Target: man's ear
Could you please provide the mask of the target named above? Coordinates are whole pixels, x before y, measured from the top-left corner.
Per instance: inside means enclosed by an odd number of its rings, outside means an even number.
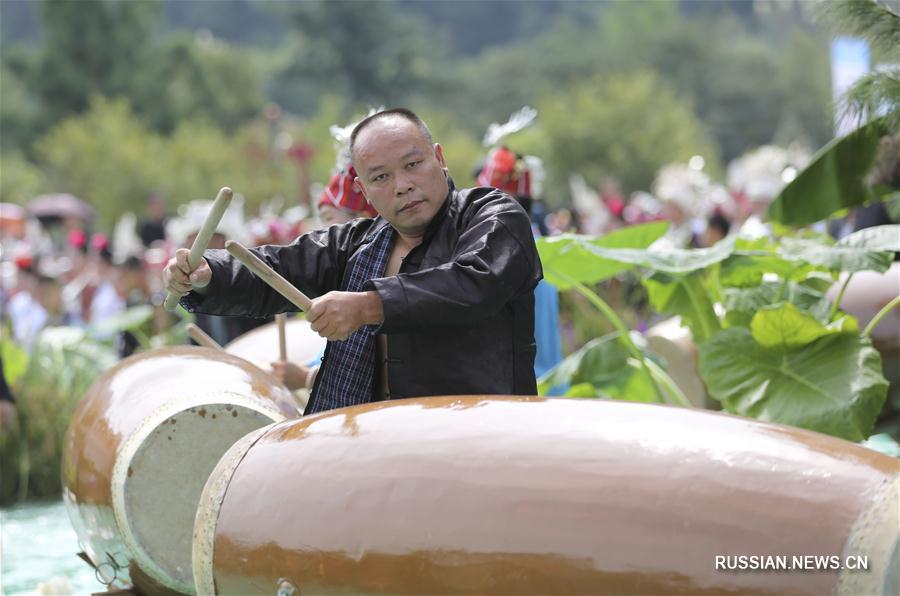
[[[371,201],[368,196],[365,188],[360,178],[358,176],[354,178],[354,184],[356,188],[363,196],[370,205]]]
[[[442,148],[439,143],[435,143],[434,146],[435,155],[437,159],[445,173],[449,171],[445,161]]]

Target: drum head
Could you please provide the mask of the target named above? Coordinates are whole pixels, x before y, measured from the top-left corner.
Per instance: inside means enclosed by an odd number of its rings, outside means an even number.
[[[200,496],[207,479],[223,454],[237,441],[250,432],[282,419],[282,415],[270,405],[236,395],[219,403],[202,403],[181,409],[170,410],[172,414],[155,417],[127,441],[117,459],[114,477],[113,498],[117,521],[124,537],[142,568],[155,580],[169,588],[189,593],[194,593],[191,554],[193,526]]]

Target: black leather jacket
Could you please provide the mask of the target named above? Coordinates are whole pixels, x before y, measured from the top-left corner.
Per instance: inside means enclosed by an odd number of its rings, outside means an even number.
[[[528,216],[513,198],[492,188],[452,190],[426,231],[423,241],[404,258],[398,275],[370,280],[365,287],[378,291],[383,303],[385,320],[376,332],[388,335],[388,381],[391,398],[437,395],[486,394],[535,394],[534,288],[543,275]],[[262,246],[252,251],[311,298],[346,287],[346,279],[357,251],[389,222],[380,217],[358,220],[302,235],[288,246]],[[297,309],[223,250],[209,250],[204,254],[214,273],[205,298],[191,292],[181,300],[189,310],[213,314],[263,317]],[[328,366],[330,343],[325,352],[323,366]]]

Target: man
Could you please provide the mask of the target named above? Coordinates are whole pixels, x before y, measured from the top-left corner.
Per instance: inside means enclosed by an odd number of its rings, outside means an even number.
[[[313,329],[329,341],[306,413],[311,413],[380,399],[452,394],[535,394],[534,357],[534,288],[543,275],[527,215],[511,196],[490,188],[453,189],[442,152],[419,117],[404,108],[380,112],[358,123],[351,136],[350,149],[359,189],[380,215],[375,219],[361,219],[302,235],[289,246],[262,246],[253,251],[303,292],[316,297],[307,315]],[[189,310],[234,315],[265,316],[295,308],[224,251],[209,251],[193,273],[187,263],[187,250],[181,250],[163,272],[168,290],[186,295],[181,301]]]

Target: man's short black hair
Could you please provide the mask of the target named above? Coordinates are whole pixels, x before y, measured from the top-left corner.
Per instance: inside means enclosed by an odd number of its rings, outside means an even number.
[[[379,120],[386,117],[397,116],[406,120],[417,126],[425,136],[430,144],[434,143],[432,135],[427,126],[421,118],[411,110],[404,108],[390,108],[376,113],[364,119],[356,125],[351,133],[349,147],[351,159],[355,157],[355,146],[356,140],[361,131],[374,121]]]

